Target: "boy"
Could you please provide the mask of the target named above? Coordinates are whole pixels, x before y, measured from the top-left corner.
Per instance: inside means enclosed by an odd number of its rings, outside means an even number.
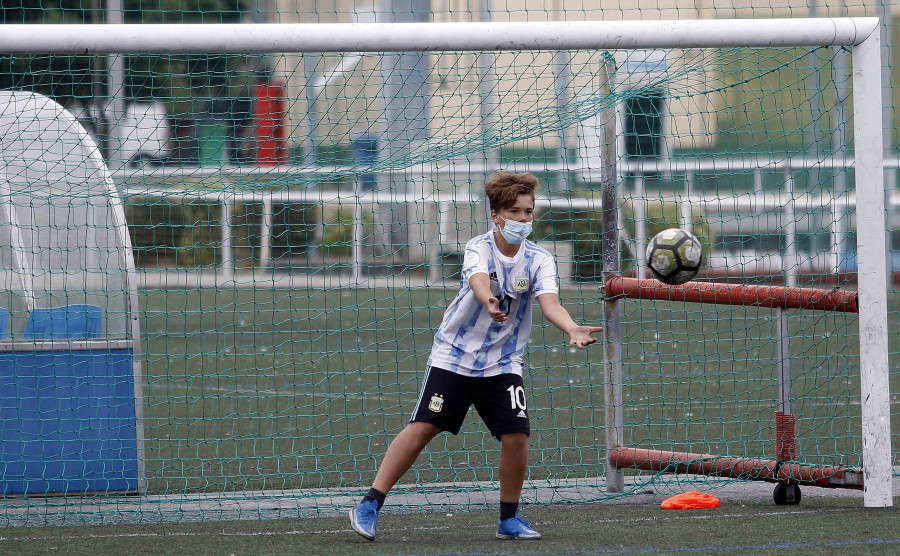
[[[494,229],[469,241],[465,250],[460,291],[447,309],[435,337],[421,393],[409,423],[390,444],[370,490],[350,513],[352,530],[369,540],[374,540],[378,515],[387,493],[413,464],[424,447],[441,431],[458,433],[470,406],[474,405],[493,436],[501,442],[499,465],[500,489],[500,515],[496,537],[503,539],[540,539],[541,535],[518,515],[518,505],[526,473],[530,428],[523,385],[523,355],[531,334],[532,318],[531,299],[536,296],[545,318],[568,335],[570,345],[582,348],[597,341],[591,335],[602,330],[600,326],[579,326],[559,302],[555,261],[549,253],[525,238],[531,233],[537,180],[531,173],[515,174],[498,171],[486,184],[485,191],[489,201]]]

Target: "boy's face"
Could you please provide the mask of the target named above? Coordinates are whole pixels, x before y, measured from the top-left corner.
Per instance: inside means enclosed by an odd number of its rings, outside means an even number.
[[[501,230],[505,225],[505,220],[511,220],[525,223],[534,221],[534,200],[532,196],[528,195],[519,195],[515,203],[510,207],[496,211],[491,211],[492,222]]]

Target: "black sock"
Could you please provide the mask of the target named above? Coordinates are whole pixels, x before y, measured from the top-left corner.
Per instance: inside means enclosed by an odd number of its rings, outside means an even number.
[[[364,494],[363,501],[369,501],[373,500],[377,502],[379,511],[381,509],[385,501],[386,494],[383,493],[371,487],[365,496]]]
[[[519,504],[518,502],[506,502],[500,501],[500,520],[503,520],[511,518],[515,516],[517,512]]]

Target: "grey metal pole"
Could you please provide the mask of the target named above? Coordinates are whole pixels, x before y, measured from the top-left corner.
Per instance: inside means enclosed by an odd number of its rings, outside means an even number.
[[[832,126],[832,149],[834,156],[845,162],[850,156],[849,143],[847,129],[847,102],[849,95],[849,87],[845,77],[849,75],[849,54],[840,47],[834,47],[835,54],[834,61],[834,74],[840,78],[834,79],[836,91],[835,114]],[[847,183],[847,167],[833,169],[832,210],[833,220],[831,224],[832,238],[831,242],[832,246],[834,265],[833,272],[840,272],[842,249],[846,249],[847,232],[849,228],[850,216],[849,206],[840,205],[839,201],[848,198]]]
[[[120,122],[125,112],[125,54],[120,54],[108,54],[107,75],[107,102],[105,117],[108,123],[106,144],[107,162],[114,167],[122,166],[126,161],[121,159],[121,150],[122,142],[121,137]],[[106,7],[106,24],[114,25],[124,23],[124,17],[121,0],[107,0]]]
[[[379,161],[396,160],[408,156],[426,143],[429,137],[427,92],[429,85],[428,78],[430,70],[428,54],[424,52],[386,52],[380,57],[382,86],[379,97],[383,98],[384,108],[381,118],[383,130],[379,138]],[[427,23],[431,20],[430,0],[382,0],[377,16],[379,21],[402,23]],[[408,218],[409,206],[403,203],[396,203],[391,207],[390,228],[387,250],[395,254],[402,248],[408,253],[411,237],[418,233],[408,225],[412,218]],[[387,186],[390,191],[403,194],[413,191],[422,181],[420,176],[390,173]],[[376,188],[381,188],[382,184],[379,178]]]
[[[273,209],[272,195],[271,191],[265,191],[262,197],[262,211],[260,241],[260,252],[258,265],[260,269],[272,270],[272,237],[274,220]]]
[[[777,400],[778,410],[784,414],[787,415],[792,413],[791,404],[791,381],[792,383],[790,360],[790,336],[789,329],[788,314],[786,309],[779,308],[775,309],[776,323],[777,385]]]
[[[220,224],[221,240],[219,275],[226,280],[233,279],[235,267],[232,236],[233,236],[232,227],[234,207],[234,197],[225,193],[221,199],[221,220]]]
[[[611,465],[610,456],[612,451],[623,443],[624,436],[623,407],[621,324],[622,309],[618,300],[604,298],[604,400],[607,492],[622,492],[624,488],[624,473]],[[613,103],[601,113],[602,136],[601,147],[601,196],[602,208],[601,227],[602,273],[603,281],[620,274],[619,232],[616,163],[616,108]],[[610,98],[614,67],[614,59],[605,53],[599,74],[599,92],[605,98]]]
[[[317,96],[321,92],[319,88],[312,86],[316,79],[317,65],[323,61],[323,56],[310,53],[303,54],[303,64],[305,80],[306,120],[308,129],[306,135],[303,140],[302,148],[304,163],[310,166],[314,166],[316,161],[316,147],[318,140],[317,136],[319,119],[317,101]]]
[[[792,172],[789,168],[784,175],[784,204],[782,210],[784,221],[783,231],[785,240],[785,249],[782,255],[782,266],[785,278],[785,286],[792,288],[797,287],[800,262],[800,256],[797,246],[797,224],[795,220],[796,216],[795,189],[794,177]]]
[[[476,62],[477,66],[480,126],[484,136],[488,136],[495,127],[498,119],[499,103],[499,97],[497,89],[497,79],[494,71],[495,53],[486,51],[478,52]],[[482,153],[482,160],[484,169],[481,181],[486,182],[492,172],[500,169],[501,156],[499,148],[486,148]],[[480,0],[481,21],[489,23],[492,19],[492,5],[491,0]],[[489,222],[490,209],[485,198],[482,204],[482,210],[485,221]]]
[[[822,146],[822,130],[821,82],[821,69],[817,54],[818,50],[813,50],[809,55],[812,65],[809,80],[810,81],[808,99],[810,110],[810,123],[808,129],[809,146],[816,157],[821,156]],[[809,18],[818,18],[818,0],[808,0]],[[810,184],[814,185],[818,180],[819,171],[810,169]]]
[[[641,279],[646,278],[646,263],[644,256],[648,240],[647,227],[647,201],[645,191],[645,178],[644,174],[639,174],[634,177],[633,196],[633,200],[635,227],[635,237],[633,238],[635,243],[635,264],[637,271],[637,277]]]
[[[892,0],[879,0],[876,13],[880,21],[881,40],[882,96],[883,124],[884,128],[883,139],[883,149],[885,157],[890,156],[892,150],[894,125],[893,120],[893,96],[891,83],[892,63],[891,49],[892,45]],[[887,183],[888,187],[892,189],[896,186],[895,180],[896,176],[896,170],[889,170],[888,174],[891,178]]]
[[[556,77],[557,108],[561,115],[571,100],[571,95],[569,87],[571,79],[570,64],[570,51],[560,50],[555,53]],[[557,191],[566,192],[570,189],[568,166],[569,159],[568,155],[570,142],[569,135],[570,135],[568,126],[561,125],[558,131],[558,154],[557,158],[561,169],[555,181]]]

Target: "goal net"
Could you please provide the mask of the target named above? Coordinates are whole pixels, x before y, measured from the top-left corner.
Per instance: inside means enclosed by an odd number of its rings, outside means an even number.
[[[575,351],[549,322],[537,318],[525,365],[533,434],[525,503],[589,502],[683,482],[714,486],[754,477],[686,473],[671,462],[647,467],[609,464],[615,448],[768,460],[851,470],[865,478],[866,505],[890,505],[885,239],[877,20],[851,19],[599,23],[118,26],[7,26],[0,43],[15,89],[38,91],[62,104],[95,139],[123,202],[138,281],[139,365],[132,402],[137,404],[136,466],[138,498],[120,498],[121,488],[57,488],[46,475],[78,476],[77,463],[49,466],[23,479],[37,496],[6,505],[6,522],[111,519],[217,519],[323,515],[343,509],[367,489],[389,442],[408,423],[442,311],[458,292],[461,254],[467,240],[490,229],[482,185],[496,169],[535,173],[541,181],[533,240],[556,256],[562,301],[577,321],[605,325],[604,343]],[[644,251],[653,234],[670,226],[690,229],[704,244],[705,262],[696,282],[858,292],[859,313],[792,305],[698,303],[662,295],[623,299],[597,292],[613,278],[646,279]],[[459,435],[436,438],[388,500],[399,509],[438,507],[481,508],[498,500],[498,446],[473,411]],[[27,306],[10,305],[10,349],[39,349],[26,335]],[[79,429],[80,413],[40,415],[29,417],[49,428]],[[64,79],[40,79],[21,69],[48,61],[69,68]],[[791,415],[792,445],[776,455],[776,438],[786,441],[775,414]],[[59,270],[32,265],[15,271],[35,277]],[[3,202],[29,205],[26,187]],[[3,183],[20,164],[4,159]],[[2,413],[3,426],[13,426],[22,415]],[[59,459],[39,441],[28,446]],[[35,219],[54,230],[66,223]]]

